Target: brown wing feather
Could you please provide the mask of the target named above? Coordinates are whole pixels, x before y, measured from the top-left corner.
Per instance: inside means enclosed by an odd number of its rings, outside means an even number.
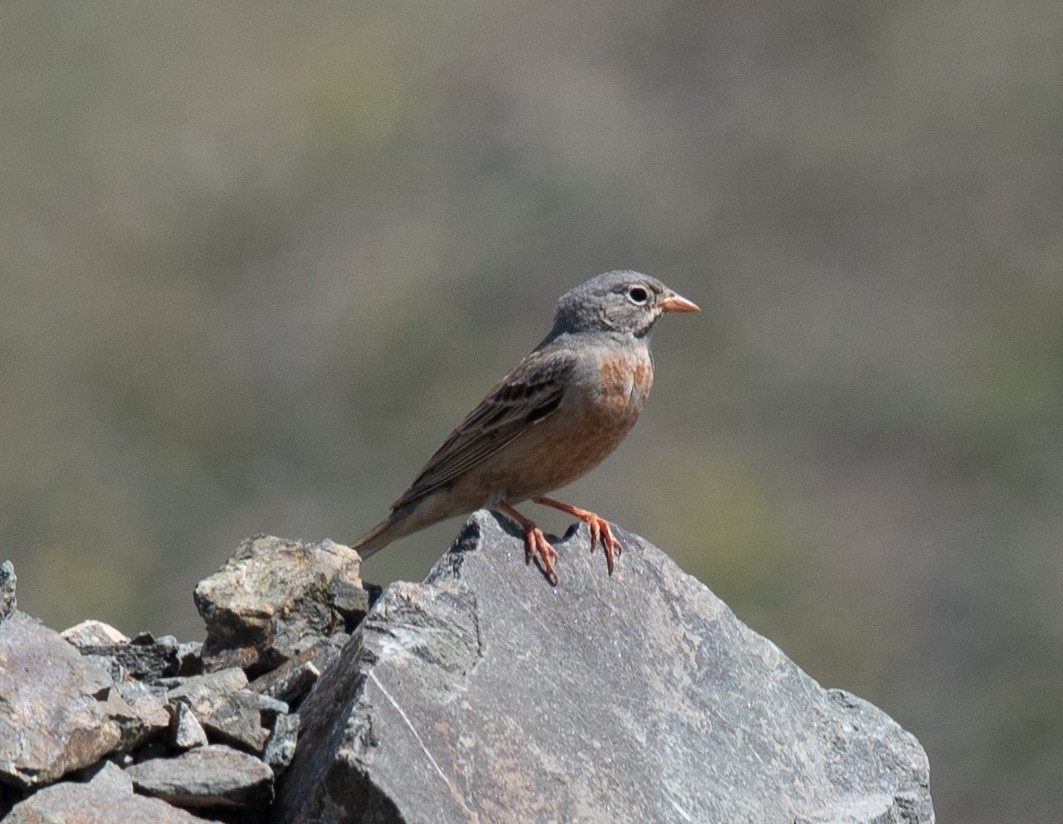
[[[492,388],[484,399],[458,426],[429,460],[411,486],[391,507],[397,509],[445,485],[498,451],[532,426],[547,418],[557,409],[564,393],[565,379],[574,367],[575,358],[550,347],[530,353],[510,374]]]

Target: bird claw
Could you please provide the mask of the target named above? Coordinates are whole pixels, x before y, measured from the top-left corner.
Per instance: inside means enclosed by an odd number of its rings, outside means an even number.
[[[588,517],[582,518],[589,525],[590,533],[590,549],[592,553],[599,542],[603,549],[606,559],[608,574],[612,575],[615,569],[615,559],[622,555],[623,547],[613,534],[609,524],[606,520],[592,513],[587,513]]]
[[[525,541],[526,563],[530,564],[533,558],[538,555],[542,571],[553,586],[558,586],[559,580],[555,568],[555,563],[558,559],[558,553],[546,539],[542,530],[537,527],[533,527],[525,531]]]

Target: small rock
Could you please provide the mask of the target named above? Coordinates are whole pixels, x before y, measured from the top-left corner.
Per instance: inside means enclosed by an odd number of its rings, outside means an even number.
[[[275,720],[278,716],[287,714],[291,711],[289,705],[285,702],[263,694],[251,691],[257,698],[258,708],[263,722],[266,726],[271,728]]]
[[[4,820],[5,824],[126,824],[133,822],[151,822],[155,824],[203,824],[204,820],[161,800],[134,795],[132,780],[119,768],[106,761],[102,768],[86,783],[62,782],[41,790],[15,806]]]
[[[177,645],[175,656],[177,661],[177,676],[189,676],[203,674],[203,665],[201,655],[203,646],[202,642],[185,642]]]
[[[101,647],[129,643],[129,638],[117,629],[110,625],[98,620],[86,620],[59,633],[61,636],[80,650],[89,647]]]
[[[139,792],[165,800],[180,807],[257,810],[266,807],[273,798],[273,774],[269,767],[257,758],[223,745],[212,744],[192,749],[172,758],[156,758],[130,766],[126,770]]]
[[[0,625],[0,779],[24,788],[36,787],[56,781],[66,773],[93,764],[128,741],[139,721],[134,711],[118,694],[107,671],[85,658],[57,633],[21,613],[15,613]]]
[[[275,537],[261,536],[245,541],[219,572],[200,582],[195,591],[196,604],[207,625],[207,639],[202,653],[207,670],[238,666],[256,675],[269,670],[318,643],[321,637],[348,631],[364,614],[370,601],[360,579],[360,556],[348,547],[327,540],[314,543],[283,540]]]
[[[272,732],[265,748],[263,759],[272,769],[275,776],[279,776],[290,764],[295,752],[300,720],[298,714],[288,714],[278,716],[275,721]]]
[[[245,688],[248,682],[243,670],[234,667],[203,675],[174,680],[177,684],[169,690],[168,697],[169,702],[184,702],[190,706],[208,734],[226,742],[255,753],[262,753],[269,731],[263,728],[258,694]]]
[[[0,623],[15,612],[17,608],[16,588],[17,578],[11,561],[7,560],[0,564]]]
[[[157,680],[163,678],[176,676],[178,672],[177,646],[159,643],[152,639],[148,641],[143,634],[126,643],[93,645],[87,644],[78,647],[85,656],[97,656],[109,658],[126,673],[131,677],[142,680]],[[112,665],[112,674],[116,671]]]
[[[292,659],[280,667],[256,679],[251,685],[252,689],[285,702],[290,705],[295,703],[307,693],[320,676],[320,670],[312,661],[306,660]]]
[[[170,716],[167,709],[166,692],[164,688],[125,678],[117,683],[118,690],[124,700],[135,712],[143,727],[143,741],[152,738],[166,730],[170,723]]]
[[[192,709],[181,700],[171,705],[172,713],[169,742],[172,747],[183,750],[201,746],[208,744],[207,735]]]

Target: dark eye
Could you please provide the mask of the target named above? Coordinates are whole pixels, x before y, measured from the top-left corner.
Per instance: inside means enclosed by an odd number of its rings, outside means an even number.
[[[644,287],[635,285],[630,287],[627,293],[627,296],[630,301],[636,305],[645,305],[649,297],[648,291]]]

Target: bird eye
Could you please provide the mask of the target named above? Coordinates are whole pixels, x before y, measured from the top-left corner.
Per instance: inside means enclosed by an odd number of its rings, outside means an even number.
[[[645,305],[649,297],[648,292],[644,287],[638,286],[636,285],[629,288],[627,295],[630,301],[636,305]]]

